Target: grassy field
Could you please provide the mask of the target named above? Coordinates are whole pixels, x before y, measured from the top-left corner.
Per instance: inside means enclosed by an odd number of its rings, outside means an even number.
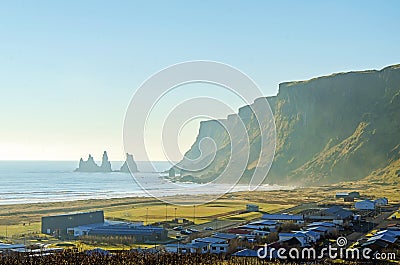
[[[196,224],[208,222],[217,218],[221,220],[249,220],[261,217],[262,213],[287,212],[295,213],[301,210],[301,204],[310,203],[323,203],[342,202],[334,199],[335,193],[339,191],[359,191],[362,196],[379,197],[387,197],[389,201],[399,203],[400,186],[390,186],[373,183],[358,181],[314,188],[300,188],[292,190],[278,191],[266,191],[240,192],[228,194],[217,200],[203,205],[191,206],[172,205],[150,198],[130,198],[65,202],[16,205],[5,205],[0,208],[0,237],[11,239],[20,238],[40,232],[40,221],[42,216],[69,212],[99,210],[104,210],[106,220],[141,221],[145,223],[151,223],[168,220],[175,218],[185,218],[191,221],[195,218]],[[237,213],[244,209],[248,203],[258,204],[260,208],[260,213]],[[192,196],[193,202],[206,201],[207,195]]]

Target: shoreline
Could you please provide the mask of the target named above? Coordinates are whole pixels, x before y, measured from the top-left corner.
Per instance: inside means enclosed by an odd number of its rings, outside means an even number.
[[[0,198],[0,207],[6,206],[30,204],[54,203],[61,202],[73,202],[77,201],[100,200],[125,199],[134,198],[155,198],[146,190],[141,188],[140,190],[131,193],[110,195],[95,195],[68,196],[64,198],[48,198],[44,197],[40,198],[7,199],[1,200]],[[248,190],[244,189],[249,185],[243,185],[239,184],[233,187],[230,191],[226,192],[222,192],[218,190],[208,193],[186,193],[170,195],[164,194],[157,196],[157,198],[174,198],[180,196],[214,196],[219,195],[218,197],[233,193],[241,192],[245,192]],[[278,190],[282,191],[287,190],[292,190],[298,188],[294,186],[283,186],[275,184],[264,184],[257,187],[256,191],[274,191]],[[230,184],[219,184],[223,187]],[[17,202],[19,200],[22,202]]]

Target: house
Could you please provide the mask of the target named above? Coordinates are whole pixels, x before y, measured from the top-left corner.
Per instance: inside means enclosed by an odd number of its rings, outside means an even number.
[[[299,243],[301,247],[308,246],[307,237],[305,234],[293,232],[289,232],[291,233],[279,233],[279,242],[285,242],[289,244],[290,245],[297,245],[297,243]]]
[[[232,255],[232,256],[241,257],[258,257],[258,254],[256,250],[248,249],[245,249],[241,250],[233,254]]]
[[[360,193],[355,191],[351,191],[353,192],[349,192],[349,197],[358,198],[360,197]]]
[[[335,196],[337,200],[338,199],[341,198],[345,198],[349,196],[349,193],[347,192],[337,192]]]
[[[232,228],[227,230],[227,233],[232,234],[239,236],[241,235],[243,236],[250,235],[251,233],[251,231],[245,229],[233,228]]]
[[[373,201],[366,199],[368,200],[359,201],[355,203],[355,208],[358,210],[375,210],[375,203]]]
[[[383,198],[379,198],[375,200],[374,199],[375,206],[384,206],[388,204],[388,199],[384,197]]]
[[[302,215],[284,214],[264,214],[262,217],[263,220],[267,220],[282,221],[304,221],[304,217]]]
[[[191,253],[191,250],[192,244],[177,244],[173,243],[175,244],[166,244],[165,247],[165,251],[172,253]]]
[[[246,207],[246,211],[249,212],[258,212],[259,210],[259,206],[255,204],[247,204]]]
[[[263,237],[269,235],[271,232],[263,230],[254,230],[251,232],[251,236],[252,235]]]
[[[324,236],[328,234],[329,233],[329,229],[327,227],[319,226],[314,226],[316,227],[311,227],[306,229],[307,231],[311,231],[316,232],[320,234],[320,236]]]
[[[58,215],[46,216],[42,217],[42,225],[41,229],[42,233],[50,235],[67,236],[67,229],[70,228],[84,225],[104,223],[104,215],[103,211],[93,211],[91,212],[83,212],[63,214]]]
[[[397,238],[385,233],[377,235],[376,235],[370,238],[369,240],[379,240],[385,242],[389,244],[392,244],[396,242],[397,240]]]
[[[199,238],[193,239],[191,243],[193,244],[200,243],[205,243],[208,247],[208,251],[213,254],[224,253],[228,252],[229,245],[227,242],[227,240],[219,238],[213,237],[206,237],[204,238]]]
[[[244,227],[248,227],[251,229],[265,230],[266,229],[272,232],[275,232],[280,224],[276,221],[270,220],[258,220],[260,221],[256,221],[252,222],[245,226],[241,226]],[[250,228],[251,227],[253,228]],[[255,227],[257,228],[254,228]]]
[[[340,206],[339,206],[336,205],[322,211],[323,215],[331,216],[332,217],[337,220],[348,220],[352,218],[353,214],[353,212],[349,210],[345,209]]]
[[[300,230],[302,231],[293,231],[289,233],[279,233],[279,240],[280,242],[284,242],[289,240],[293,238],[296,238],[298,242],[300,242],[300,247],[311,245],[309,244],[316,243],[320,238],[320,234],[314,231],[306,231]]]
[[[119,222],[105,220],[103,223],[85,225],[71,228],[68,228],[68,233],[72,234],[76,237],[84,235],[105,236],[123,236],[132,237],[137,242],[146,242],[163,241],[167,239],[168,231],[162,227],[150,226],[144,226],[141,222],[137,223]]]
[[[0,254],[4,252],[15,252],[24,251],[26,248],[27,247],[23,244],[12,244],[0,243]]]
[[[353,191],[351,192],[337,192],[335,196],[337,198],[335,199],[346,198],[359,198],[360,196],[359,192]]]
[[[337,225],[332,222],[314,222],[312,223],[307,225],[308,230],[310,228],[319,227],[323,227],[327,228],[326,234],[327,233],[332,233],[337,230]]]
[[[239,238],[238,237],[238,236],[234,234],[226,233],[215,233],[211,236],[213,237],[225,240],[229,243],[231,240]]]

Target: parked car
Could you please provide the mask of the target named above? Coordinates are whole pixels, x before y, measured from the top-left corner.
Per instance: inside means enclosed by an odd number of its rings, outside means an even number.
[[[205,227],[204,230],[209,230],[207,231],[214,230],[214,228],[212,227]]]
[[[192,228],[188,228],[190,229],[186,229],[193,233],[198,233],[199,231],[199,230]]]
[[[173,230],[178,231],[184,230],[183,229],[183,227],[181,226],[177,226],[173,228]]]

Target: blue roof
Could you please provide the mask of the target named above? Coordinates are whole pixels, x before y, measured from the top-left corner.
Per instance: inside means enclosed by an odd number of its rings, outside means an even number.
[[[259,220],[257,221],[251,222],[250,225],[275,225],[279,222],[276,221],[270,220]]]
[[[327,232],[328,230],[328,228],[321,226],[317,226],[315,227],[307,228],[308,231],[316,231]]]
[[[224,239],[225,239],[229,240],[237,238],[237,235],[233,234],[225,233],[217,233],[213,234],[213,237]]]
[[[373,245],[373,244],[378,246],[382,248],[385,248],[389,245],[386,243],[381,241],[375,240],[370,240],[366,242],[361,245],[363,247],[371,245]]]
[[[386,234],[391,236],[394,237],[400,237],[400,230],[383,230],[378,232],[377,231],[376,235],[382,234]]]
[[[262,219],[269,220],[302,220],[304,219],[302,215],[283,214],[264,214],[262,217]]]
[[[334,223],[330,222],[314,222],[307,225],[307,227],[321,226],[328,227],[336,227],[336,225]]]
[[[195,242],[199,242],[214,243],[225,243],[226,241],[224,239],[211,237],[207,237],[203,238],[198,238],[194,239]]]
[[[258,257],[257,251],[256,250],[248,249],[245,249],[241,250],[233,254],[232,255],[232,256],[243,257]]]
[[[292,232],[290,233],[281,233],[277,234],[280,236],[289,237],[305,237],[306,235],[302,233]]]
[[[382,234],[380,234],[372,237],[367,241],[374,240],[379,240],[391,243],[395,243],[397,239],[396,238],[384,233]]]
[[[349,210],[343,209],[342,207],[338,206],[333,206],[323,211],[327,214],[338,218],[345,219],[353,215],[353,213]]]

